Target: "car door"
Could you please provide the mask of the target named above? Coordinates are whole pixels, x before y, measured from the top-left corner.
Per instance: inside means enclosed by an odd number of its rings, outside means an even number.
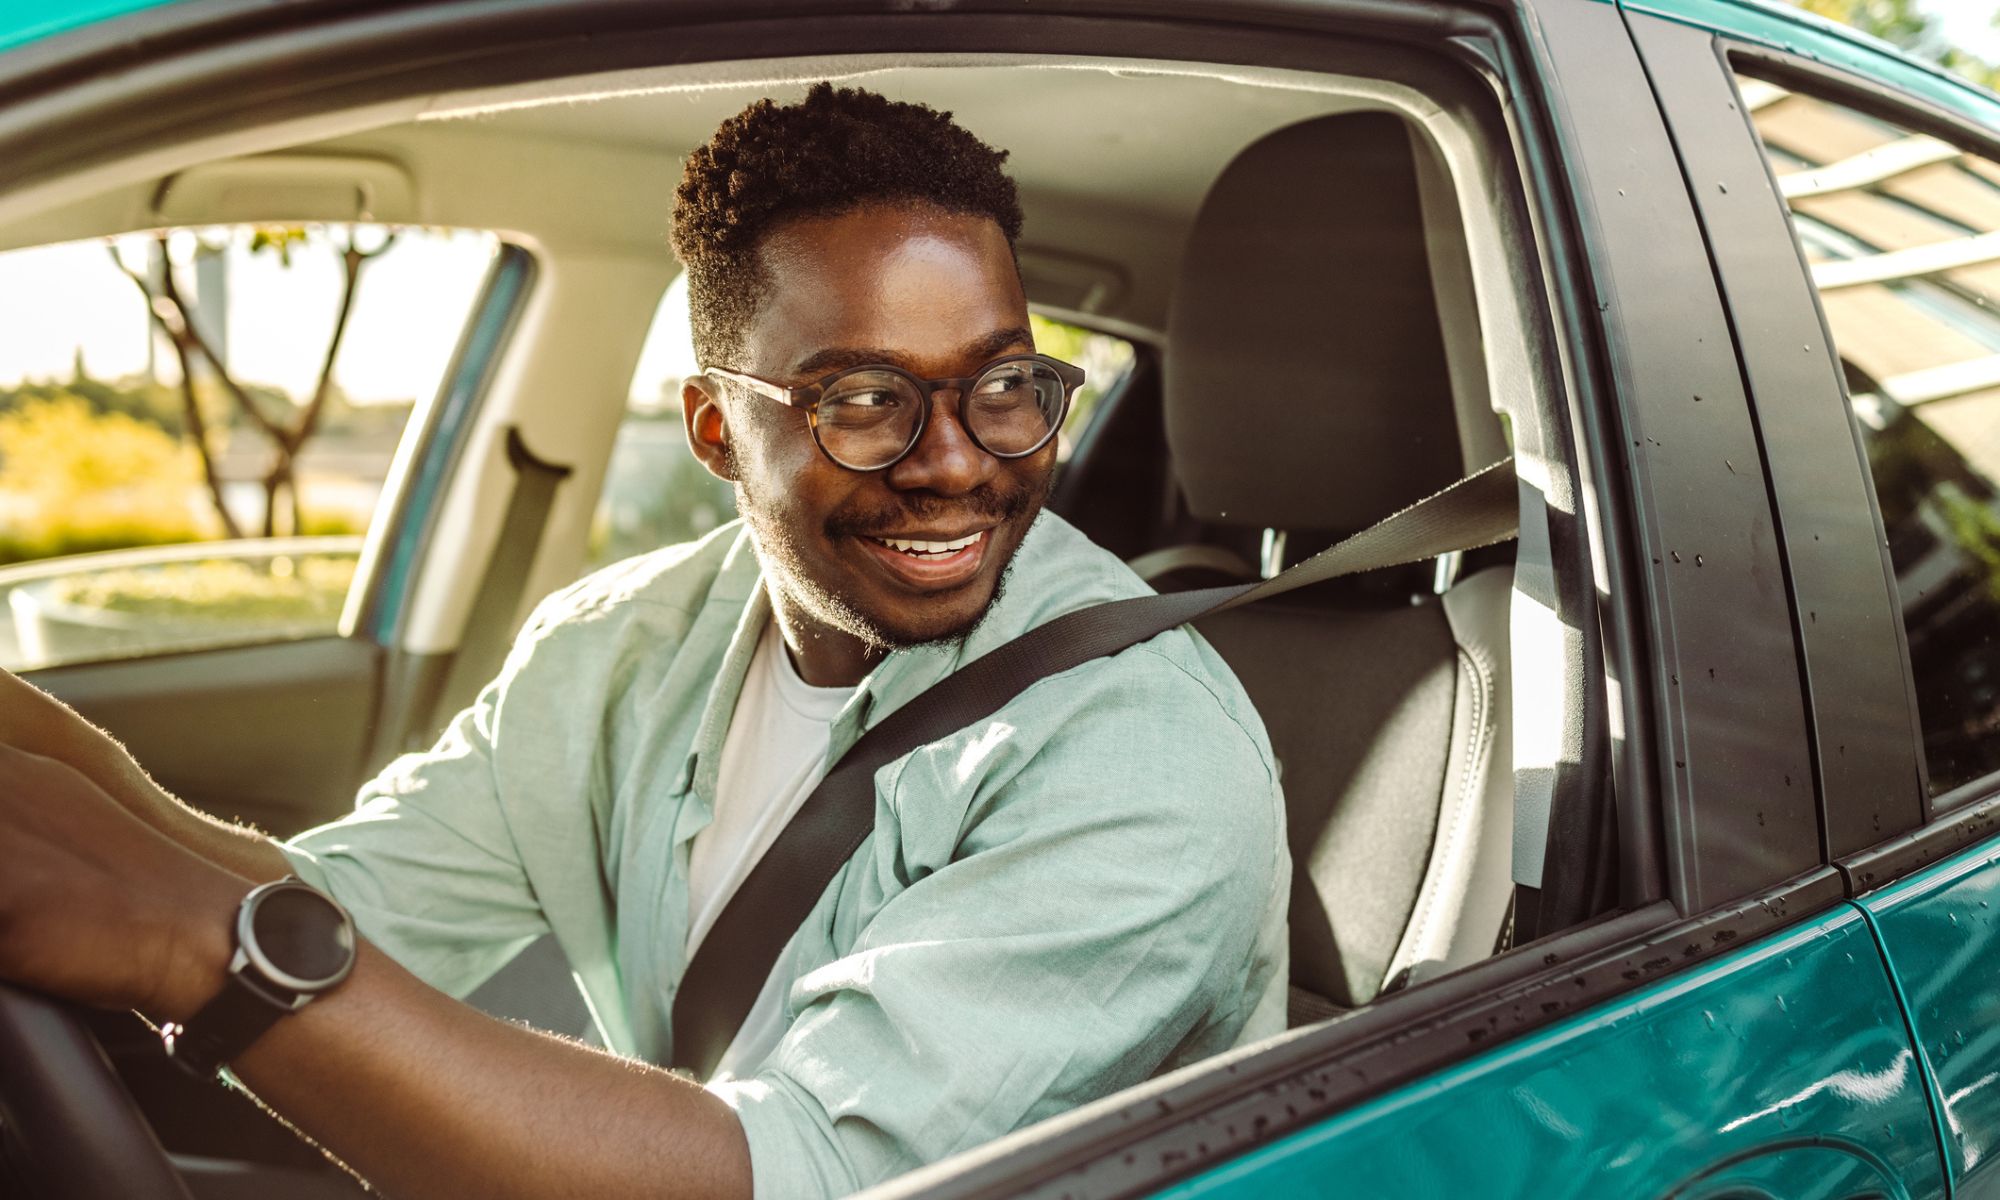
[[[1734,78],[1743,111],[1769,161],[1773,184],[1759,193],[1761,209],[1788,211],[1815,290],[1808,294],[1832,352],[1812,355],[1812,383],[1772,396],[1790,424],[1845,413],[1859,464],[1869,526],[1837,528],[1822,513],[1861,514],[1846,477],[1835,499],[1827,477],[1787,498],[1787,526],[1813,532],[1828,562],[1847,561],[1850,579],[1808,578],[1793,565],[1801,604],[1822,618],[1843,608],[1868,622],[1814,683],[1817,709],[1876,713],[1833,741],[1836,753],[1886,770],[1825,791],[1830,848],[1887,956],[1929,1091],[1954,1196],[2000,1195],[2000,1175],[1989,1162],[2000,1114],[1989,1088],[2000,1075],[2000,1044],[1994,1039],[1993,902],[2000,897],[2000,846],[1993,837],[2000,800],[2000,746],[1991,673],[2000,615],[1992,580],[1998,458],[1986,435],[2000,407],[1988,383],[2000,334],[1988,306],[1999,282],[1983,237],[2000,229],[2000,100],[1830,31],[1804,30],[1780,44],[1746,21],[1699,48],[1678,31],[1656,36]],[[1805,312],[1796,292],[1763,296],[1765,316]],[[1800,445],[1774,443],[1773,472],[1805,465]],[[1821,419],[1819,432],[1831,443],[1840,437]]]
[[[119,738],[168,789],[211,812],[286,834],[344,813],[358,783],[394,753],[431,734],[446,699],[464,700],[465,680],[446,676],[454,657],[498,665],[493,644],[453,653],[475,586],[520,600],[538,528],[523,529],[530,551],[480,570],[494,531],[459,519],[438,531],[453,486],[499,515],[511,484],[540,460],[485,452],[460,471],[468,443],[498,442],[474,420],[531,288],[533,257],[485,233],[413,226],[425,197],[397,162],[377,156],[274,157],[169,174],[142,203],[86,203],[10,229],[0,260],[11,310],[9,338],[0,341],[0,398],[14,463],[0,471],[0,666],[19,672]],[[125,39],[204,17],[183,5],[124,2],[9,15],[0,26],[0,97],[32,123],[35,98],[51,87],[49,64],[118,52]],[[383,260],[352,267],[337,338],[327,342],[341,290],[326,253],[343,228],[352,250],[365,224]],[[273,587],[330,566],[336,578],[272,619]],[[278,463],[294,470],[289,518],[260,519],[283,492],[255,495]],[[441,560],[425,603],[446,608],[443,639],[414,614],[425,565]],[[307,419],[311,378],[272,379],[325,364],[328,403]],[[23,470],[46,446],[75,459],[40,471],[41,498]],[[501,648],[520,606],[479,616]],[[67,143],[88,156],[133,152],[101,136]],[[44,360],[56,345],[76,349],[59,380]],[[187,467],[198,450],[217,514]],[[124,458],[73,450],[91,442],[125,449]],[[170,336],[174,321],[196,330],[188,340]],[[129,291],[114,265],[145,292]]]
[[[392,658],[421,544],[462,438],[523,291],[527,255],[484,234],[297,223],[341,216],[321,206],[324,196],[363,194],[369,163],[356,161],[354,182],[331,178],[332,162],[262,165],[258,179],[213,182],[197,171],[173,175],[147,219],[173,222],[169,230],[129,233],[124,225],[59,226],[62,233],[111,234],[118,264],[150,258],[152,303],[172,310],[160,327],[197,331],[182,345],[136,320],[108,328],[101,313],[145,312],[146,292],[118,278],[102,248],[86,242],[24,247],[0,257],[10,297],[51,284],[83,299],[10,319],[20,336],[0,348],[7,464],[0,471],[7,509],[0,564],[0,660],[117,736],[169,790],[219,815],[288,833],[343,812],[364,773],[394,748],[377,740]],[[289,341],[343,285],[329,267],[341,241],[381,243],[355,276],[337,360],[320,390],[331,399],[309,415],[310,381],[281,389],[256,373],[303,372],[334,351],[320,328]],[[66,379],[37,383],[38,349],[72,337],[78,349]],[[420,324],[392,312],[406,295],[427,295],[440,319]],[[279,228],[297,231],[280,264],[267,245]],[[369,397],[370,368],[392,376],[371,385],[412,395]],[[232,200],[219,183],[283,202]],[[216,393],[226,387],[254,393],[232,409]],[[290,490],[265,486],[280,468],[295,478]],[[296,454],[279,450],[296,433]]]

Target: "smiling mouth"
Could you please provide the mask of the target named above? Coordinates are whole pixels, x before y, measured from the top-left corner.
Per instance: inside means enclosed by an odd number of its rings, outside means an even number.
[[[983,530],[949,541],[869,536],[867,540],[918,559],[940,559],[949,557],[977,544],[983,539],[988,531]]]
[[[949,540],[861,535],[857,539],[876,563],[902,587],[928,593],[959,587],[973,580],[980,572],[994,530],[986,529]]]

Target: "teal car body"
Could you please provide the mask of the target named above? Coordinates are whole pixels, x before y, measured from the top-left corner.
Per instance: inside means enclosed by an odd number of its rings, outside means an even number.
[[[1774,3],[1731,0],[1501,0],[1469,5],[1326,3],[1216,6],[1144,0],[1133,4],[1046,4],[1050,17],[1266,22],[1273,29],[1349,20],[1470,44],[1522,103],[1540,204],[1573,217],[1567,305],[1595,341],[1570,353],[1603,366],[1597,387],[1613,428],[1643,449],[1668,418],[1648,407],[1668,360],[1711,353],[1737,389],[1788,549],[1764,548],[1774,602],[1789,616],[1769,660],[1800,667],[1793,711],[1770,718],[1796,737],[1737,746],[1725,718],[1680,691],[1702,650],[1695,636],[1740,614],[1701,615],[1698,596],[1656,571],[1629,603],[1652,615],[1628,689],[1659,695],[1659,745],[1628,763],[1660,777],[1660,877],[1590,928],[1517,951],[1486,975],[1442,980],[1252,1055],[1161,1082],[884,1189],[883,1196],[1460,1197],[1906,1198],[2000,1196],[2000,780],[1932,796],[1923,786],[1907,692],[1855,707],[1860,641],[1899,653],[1886,593],[1840,608],[1838,572],[1816,566],[1805,540],[1832,473],[1873,545],[1883,526],[1865,498],[1846,411],[1808,411],[1806,393],[1840,394],[1813,299],[1780,205],[1732,209],[1732,198],[1770,196],[1763,160],[1733,101],[1724,54],[1748,56],[1787,78],[1813,78],[1967,145],[2000,148],[2000,98],[1874,42]],[[102,0],[65,6],[0,3],[0,57],[58,51],[66,40],[102,35],[117,44],[120,21],[205,5]],[[1637,455],[1605,470],[1613,488],[1633,476],[1635,546],[1672,541],[1651,523],[1696,485]],[[1796,777],[1812,784],[1807,836],[1766,847],[1738,825],[1707,833],[1716,813],[1774,806]],[[824,11],[878,17],[932,6],[852,4]],[[867,27],[877,50],[901,49],[893,17]],[[1698,328],[1705,350],[1667,344],[1669,331]],[[1644,280],[1684,280],[1685,292],[1653,295]],[[579,23],[620,7],[574,5]],[[1799,345],[1817,383],[1798,384]]]

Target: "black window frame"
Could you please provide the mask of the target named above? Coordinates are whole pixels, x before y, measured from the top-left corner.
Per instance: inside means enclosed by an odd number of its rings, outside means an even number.
[[[1800,247],[1768,164],[1766,194],[1783,218],[1799,268],[1788,279],[1804,285],[1797,295],[1782,296],[1765,288],[1764,302],[1797,311],[1802,304],[1822,335],[1811,364],[1840,399],[1837,411],[1853,448],[1871,525],[1868,546],[1850,537],[1844,545],[1848,576],[1858,584],[1872,566],[1886,585],[1862,592],[1877,592],[1862,654],[1828,662],[1813,682],[1810,699],[1817,713],[1864,695],[1896,710],[1880,712],[1874,729],[1845,747],[1849,758],[1863,754],[1862,770],[1880,780],[1883,792],[1833,786],[1822,793],[1827,829],[1847,834],[1829,844],[1829,861],[1840,871],[1850,897],[1866,894],[2000,832],[2000,770],[1932,796],[1904,624],[1896,599],[1885,531],[1844,377]],[[1776,84],[1946,142],[2000,164],[2000,129],[1987,128],[1921,95],[1802,55],[1725,35],[1715,35],[1713,53],[1726,78],[1730,72]],[[1829,613],[1856,600],[1794,575],[1798,605],[1824,622]],[[1823,515],[1809,490],[1783,498],[1787,520],[1802,529]],[[1731,112],[1727,123],[1738,126],[1761,162],[1765,155],[1747,113]],[[1886,647],[1893,654],[1894,678],[1877,661]]]

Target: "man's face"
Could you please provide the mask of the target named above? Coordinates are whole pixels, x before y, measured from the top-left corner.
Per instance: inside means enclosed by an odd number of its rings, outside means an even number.
[[[1054,443],[1026,459],[1000,460],[979,449],[960,424],[957,392],[937,393],[922,438],[906,457],[887,469],[863,473],[842,468],[818,451],[804,412],[733,387],[724,409],[740,509],[755,536],[769,581],[794,614],[877,647],[896,647],[961,636],[977,623],[997,593],[1005,568],[1042,504],[1053,469]],[[797,221],[774,230],[760,247],[770,292],[749,326],[741,372],[794,387],[845,367],[886,362],[924,378],[969,377],[998,355],[1033,351],[1026,306],[1011,251],[998,225],[987,219],[896,205]],[[884,541],[955,542],[970,536],[978,540],[949,554],[911,554]]]

